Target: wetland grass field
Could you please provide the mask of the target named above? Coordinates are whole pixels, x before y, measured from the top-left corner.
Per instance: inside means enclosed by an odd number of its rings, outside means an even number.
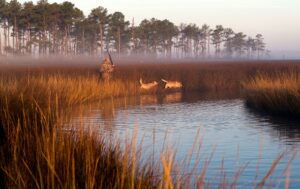
[[[198,188],[212,188],[207,182],[206,173],[210,159],[208,158],[200,174],[194,177],[179,174],[179,162],[175,162],[175,153],[167,150],[161,153],[161,158],[152,163],[151,161],[141,161],[141,149],[136,143],[136,137],[132,137],[123,149],[118,141],[111,140],[107,137],[92,131],[80,130],[66,132],[62,127],[70,109],[89,103],[95,102],[100,103],[112,98],[131,96],[136,96],[147,93],[155,94],[172,93],[163,89],[162,78],[170,80],[178,80],[183,83],[182,94],[193,92],[234,93],[243,98],[248,105],[255,110],[268,112],[279,116],[283,115],[299,118],[300,100],[300,61],[290,61],[198,62],[172,63],[168,62],[154,63],[142,63],[132,62],[128,63],[116,62],[116,69],[112,81],[105,83],[99,77],[99,64],[82,62],[66,62],[62,65],[58,64],[50,64],[46,61],[40,62],[36,60],[31,63],[0,64],[0,147],[0,183],[5,188],[185,188],[189,187]],[[270,168],[260,180],[253,181],[255,188],[263,188],[267,180],[271,175],[283,155],[275,158]],[[246,167],[242,166],[236,172],[235,177],[228,181],[221,178],[219,184],[219,188],[235,188],[240,175]],[[148,82],[155,80],[160,83],[156,91],[146,91],[140,90],[139,77]],[[284,187],[289,188],[289,177],[286,175]]]

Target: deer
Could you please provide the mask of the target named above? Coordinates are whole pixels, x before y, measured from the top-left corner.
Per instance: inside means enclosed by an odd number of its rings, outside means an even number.
[[[165,89],[171,88],[169,89],[174,88],[172,89],[182,88],[183,85],[182,84],[180,81],[168,81],[164,79],[160,79],[167,84],[165,84]]]
[[[149,90],[157,86],[158,84],[159,83],[155,81],[148,83],[143,83],[142,78],[140,78],[139,83],[140,81],[141,89]]]

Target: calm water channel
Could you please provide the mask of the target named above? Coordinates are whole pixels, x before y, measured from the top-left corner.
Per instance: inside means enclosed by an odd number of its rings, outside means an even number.
[[[209,165],[207,176],[207,181],[213,185],[217,185],[220,180],[220,172],[225,171],[227,180],[230,184],[233,179],[234,175],[240,167],[246,166],[238,181],[239,188],[253,188],[253,182],[256,176],[260,180],[265,176],[271,166],[272,162],[283,152],[286,154],[280,162],[272,176],[269,180],[270,188],[283,188],[285,180],[285,169],[295,150],[299,152],[290,167],[290,188],[300,188],[300,122],[296,121],[279,119],[257,113],[246,107],[242,99],[232,96],[223,97],[215,94],[195,94],[187,96],[180,93],[173,93],[161,96],[144,96],[132,99],[109,99],[106,103],[102,104],[100,109],[97,105],[91,106],[80,115],[74,113],[71,122],[72,125],[80,123],[87,127],[94,129],[123,141],[126,136],[130,137],[135,130],[137,133],[137,141],[143,140],[142,145],[145,154],[153,154],[159,161],[159,155],[163,147],[166,148],[166,142],[176,150],[176,160],[183,160],[187,155],[194,144],[201,147],[200,152],[200,162],[195,172],[198,173],[202,170],[203,163],[213,152],[213,157]],[[192,164],[197,160],[197,150],[193,150],[192,156]],[[224,169],[222,169],[222,159],[224,159]],[[187,173],[189,168],[185,167]]]

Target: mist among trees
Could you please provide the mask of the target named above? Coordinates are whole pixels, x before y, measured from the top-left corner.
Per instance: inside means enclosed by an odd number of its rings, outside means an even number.
[[[119,56],[146,55],[163,58],[240,58],[255,59],[264,57],[269,53],[265,48],[264,37],[260,33],[253,37],[248,36],[242,32],[235,32],[230,28],[226,28],[221,25],[213,27],[206,24],[199,26],[195,24],[181,24],[177,26],[167,19],[161,20],[153,18],[149,20],[143,19],[139,25],[135,25],[134,18],[130,21],[126,20],[124,14],[120,12],[111,13],[105,8],[100,6],[93,9],[86,17],[81,10],[72,3],[67,1],[60,4],[56,3],[50,3],[46,0],[40,0],[35,4],[29,1],[22,4],[15,0],[8,2],[5,0],[0,0],[0,55],[32,55],[37,56],[60,55],[83,55],[94,56],[102,55],[107,50]]]

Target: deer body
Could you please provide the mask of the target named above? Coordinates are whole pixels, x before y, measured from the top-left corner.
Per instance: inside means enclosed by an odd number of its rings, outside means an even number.
[[[157,86],[159,84],[155,81],[154,81],[150,83],[143,83],[142,79],[140,77],[139,83],[140,81],[141,89],[149,90]]]
[[[167,84],[165,84],[165,89],[170,88],[174,88],[174,89],[178,88],[182,88],[182,86],[183,86],[181,82],[177,81],[168,81],[164,79],[160,79]]]

